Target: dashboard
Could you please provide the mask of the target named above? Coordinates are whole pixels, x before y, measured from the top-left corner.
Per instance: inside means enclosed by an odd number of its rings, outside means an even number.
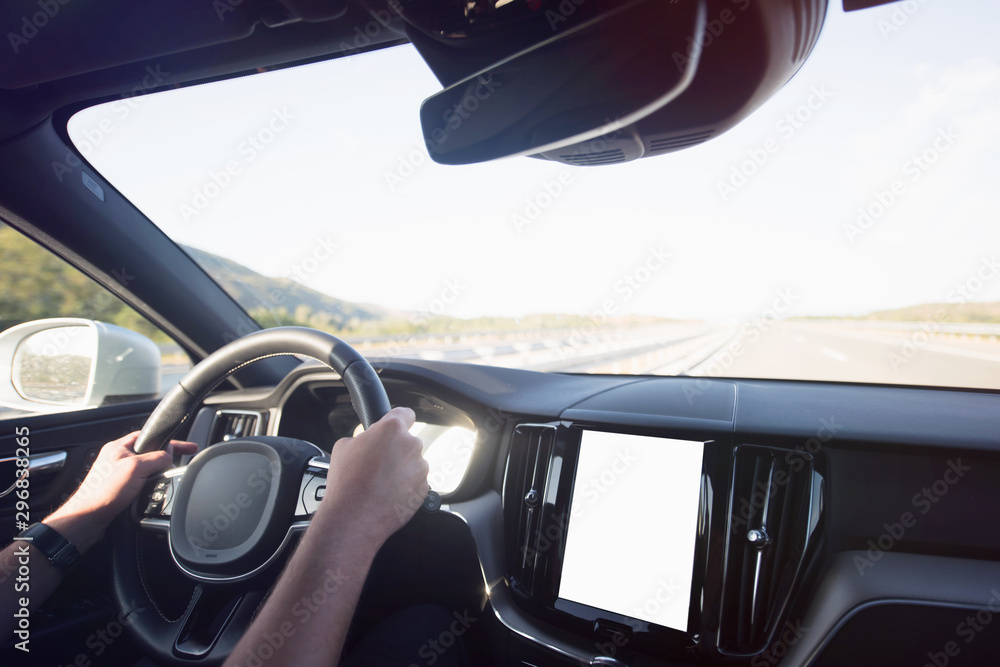
[[[436,591],[482,620],[473,628],[495,665],[660,665],[724,663],[762,665],[992,664],[1000,645],[1000,584],[1000,398],[998,393],[783,381],[564,375],[416,360],[373,360],[392,403],[414,409],[432,468],[430,482],[444,497],[439,512],[418,515],[379,558],[367,598],[405,595],[393,573],[421,571],[424,593]],[[189,438],[208,443],[256,433],[308,440],[326,452],[359,427],[345,388],[328,368],[307,361],[273,389],[219,393],[209,398],[192,423]],[[323,496],[323,471],[315,470],[299,508],[306,515]]]

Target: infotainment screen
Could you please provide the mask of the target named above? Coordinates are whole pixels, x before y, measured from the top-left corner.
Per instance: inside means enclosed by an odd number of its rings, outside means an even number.
[[[558,593],[559,598],[682,631],[687,631],[693,571],[704,446],[701,442],[583,430],[566,533],[565,553]]]

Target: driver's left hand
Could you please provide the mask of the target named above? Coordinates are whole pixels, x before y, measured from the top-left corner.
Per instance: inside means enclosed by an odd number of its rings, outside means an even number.
[[[43,521],[73,543],[81,553],[97,542],[115,517],[133,501],[149,478],[170,468],[173,454],[187,455],[197,453],[198,444],[185,441],[172,441],[166,449],[137,455],[132,448],[140,432],[136,431],[104,445],[80,487],[64,504]]]

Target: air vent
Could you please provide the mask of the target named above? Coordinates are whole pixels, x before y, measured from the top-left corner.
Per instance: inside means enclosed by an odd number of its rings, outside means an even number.
[[[651,153],[675,151],[702,143],[710,138],[714,133],[715,129],[709,129],[711,130],[675,135],[662,136],[651,140],[649,144],[649,152]]]
[[[722,653],[747,656],[757,653],[767,646],[783,617],[822,509],[822,477],[815,471],[812,457],[804,452],[752,446],[741,446],[735,449],[729,517],[722,612],[719,633],[719,648]]]
[[[645,145],[633,126],[613,133],[546,152],[535,156],[575,166],[599,166],[627,162],[641,158],[645,153]]]
[[[265,417],[263,413],[252,411],[230,410],[218,410],[215,416],[211,432],[210,442],[214,444],[248,436],[260,435],[263,431]]]
[[[540,582],[538,563],[540,556],[549,552],[554,546],[543,533],[544,526],[554,518],[545,516],[545,512],[552,509],[551,503],[547,503],[550,466],[557,430],[555,426],[545,425],[521,426],[517,428],[512,441],[505,487],[504,512],[510,523],[510,533],[514,538],[512,544],[516,547],[509,552],[511,584],[516,591],[530,597]]]
[[[819,0],[797,0],[793,5],[795,40],[792,56],[792,63],[799,63],[809,54],[818,39],[825,16],[827,2]]]
[[[623,151],[619,149],[614,149],[598,152],[577,154],[577,153],[559,155],[560,160],[568,164],[580,166],[588,166],[612,164],[625,161],[625,155]]]

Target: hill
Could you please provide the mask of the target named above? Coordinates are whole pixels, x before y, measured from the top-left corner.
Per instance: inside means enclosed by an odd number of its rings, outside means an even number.
[[[304,286],[292,279],[264,276],[232,260],[188,246],[182,245],[182,249],[187,253],[247,311],[264,326],[274,326],[294,324],[335,331],[342,331],[363,328],[365,324],[405,316],[374,305],[358,304],[335,298]]]
[[[930,303],[895,309],[872,312],[860,317],[843,319],[854,319],[884,321],[922,321],[936,319],[953,323],[1000,323],[1000,302],[968,302],[963,304],[941,303]],[[937,316],[943,311],[944,317]]]
[[[181,246],[190,256],[264,327],[287,325],[308,326],[344,336],[358,337],[403,336],[426,334],[506,333],[545,330],[590,330],[600,328],[632,327],[669,321],[659,318],[621,315],[598,322],[589,315],[535,314],[520,318],[487,316],[470,319],[396,311],[373,305],[354,303],[323,294],[290,279],[264,276],[232,260],[188,246]],[[51,317],[80,317],[113,323],[137,331],[158,342],[167,342],[169,338],[137,312],[107,292],[88,277],[13,229],[0,225],[0,330],[22,322]]]

